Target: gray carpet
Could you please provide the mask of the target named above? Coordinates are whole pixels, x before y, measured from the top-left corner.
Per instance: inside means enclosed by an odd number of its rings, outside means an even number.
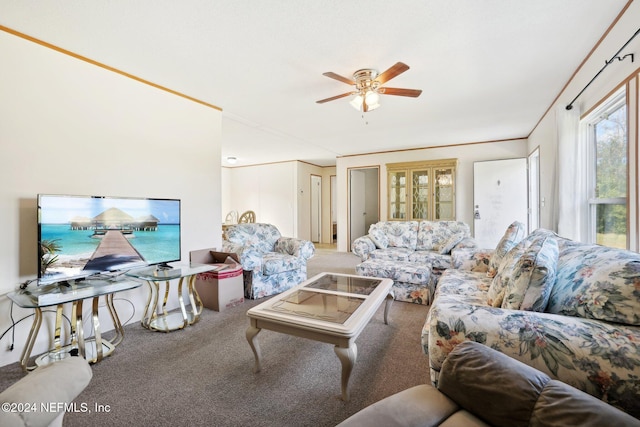
[[[429,307],[395,301],[391,307],[389,326],[384,324],[382,306],[357,340],[358,355],[349,384],[351,399],[348,403],[340,400],[340,363],[331,345],[263,330],[258,336],[262,351],[263,364],[261,373],[253,373],[254,358],[244,336],[248,321],[245,314],[247,309],[264,300],[249,300],[242,305],[219,312],[205,310],[198,323],[184,330],[168,333],[150,332],[136,323],[125,326],[125,339],[112,355],[93,366],[94,379],[77,400],[92,409],[97,405],[108,405],[109,413],[68,413],[64,420],[64,426],[171,426],[180,425],[213,426],[333,426],[364,407],[389,395],[413,385],[428,382],[428,362],[420,347],[420,333]],[[358,259],[350,254],[319,250],[309,264],[309,276],[321,271],[352,272]],[[0,368],[0,387],[4,388],[22,375],[17,364]]]
[[[307,267],[308,276],[310,277],[321,272],[327,271],[339,273],[351,274],[355,274],[355,266],[361,262],[360,258],[352,253],[338,252],[331,247],[325,246],[317,246],[315,254],[308,262]]]

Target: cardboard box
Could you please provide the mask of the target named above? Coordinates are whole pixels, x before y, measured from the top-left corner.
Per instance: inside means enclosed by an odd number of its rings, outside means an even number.
[[[244,302],[244,296],[243,273],[242,266],[237,261],[237,254],[218,252],[211,250],[204,250],[202,251],[192,251],[191,256],[191,262],[205,263],[214,265],[216,269],[208,272],[197,274],[195,282],[195,287],[203,303],[204,307],[217,311],[222,311],[227,308],[235,306]]]
[[[235,253],[219,252],[214,249],[203,249],[199,250],[195,250],[190,252],[190,263],[209,264],[224,263],[230,256],[235,262],[239,263],[239,259],[237,254]]]

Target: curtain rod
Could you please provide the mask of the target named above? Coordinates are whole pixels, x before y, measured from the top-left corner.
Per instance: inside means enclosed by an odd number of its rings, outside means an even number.
[[[566,106],[566,110],[571,110],[575,101],[579,98],[582,94],[593,82],[604,70],[609,65],[615,60],[622,61],[628,57],[630,57],[632,62],[634,62],[634,54],[632,53],[625,55],[621,57],[619,55],[640,32],[640,27],[623,46],[614,54],[610,60],[606,61],[604,66],[600,70],[587,84],[570,103]]]

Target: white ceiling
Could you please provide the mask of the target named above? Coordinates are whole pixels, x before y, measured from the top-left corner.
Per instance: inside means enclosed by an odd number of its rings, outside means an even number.
[[[55,1],[3,0],[0,4],[0,24],[223,109],[222,157],[237,156],[237,166],[296,159],[323,166],[334,165],[336,156],[388,150],[527,137],[579,65],[626,4],[628,0],[329,0],[165,0]],[[380,109],[362,115],[349,105],[349,97],[319,105],[314,101],[350,91],[350,86],[321,75],[328,70],[349,78],[359,68],[376,68],[381,72],[401,60],[412,68],[389,82],[385,86],[424,90],[419,98],[382,96]]]

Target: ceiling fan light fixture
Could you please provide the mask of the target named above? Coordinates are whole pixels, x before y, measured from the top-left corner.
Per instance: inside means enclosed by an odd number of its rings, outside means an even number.
[[[372,106],[379,103],[379,96],[377,92],[370,90],[368,90],[365,95],[365,102],[366,102],[368,106]]]
[[[375,104],[371,104],[367,103],[367,110],[370,111],[377,109],[379,106],[380,108],[380,104],[376,102]]]
[[[354,91],[345,93],[335,96],[317,101],[316,103],[321,104],[338,99],[344,98],[352,95],[356,95],[349,103],[357,110],[365,113],[371,111],[380,107],[379,100],[379,95],[382,94],[417,98],[423,90],[398,88],[387,88],[383,86],[385,83],[408,70],[409,66],[401,62],[397,63],[379,75],[377,70],[368,68],[357,70],[353,75],[353,79],[346,78],[332,72],[323,73],[323,75],[349,85],[353,86]]]
[[[359,93],[350,103],[355,109],[360,111],[362,108],[363,103],[364,99]]]
[[[375,109],[379,107],[380,106],[379,101],[379,95],[376,91],[370,90],[368,90],[365,95],[365,102],[367,106],[367,110],[370,111]]]

